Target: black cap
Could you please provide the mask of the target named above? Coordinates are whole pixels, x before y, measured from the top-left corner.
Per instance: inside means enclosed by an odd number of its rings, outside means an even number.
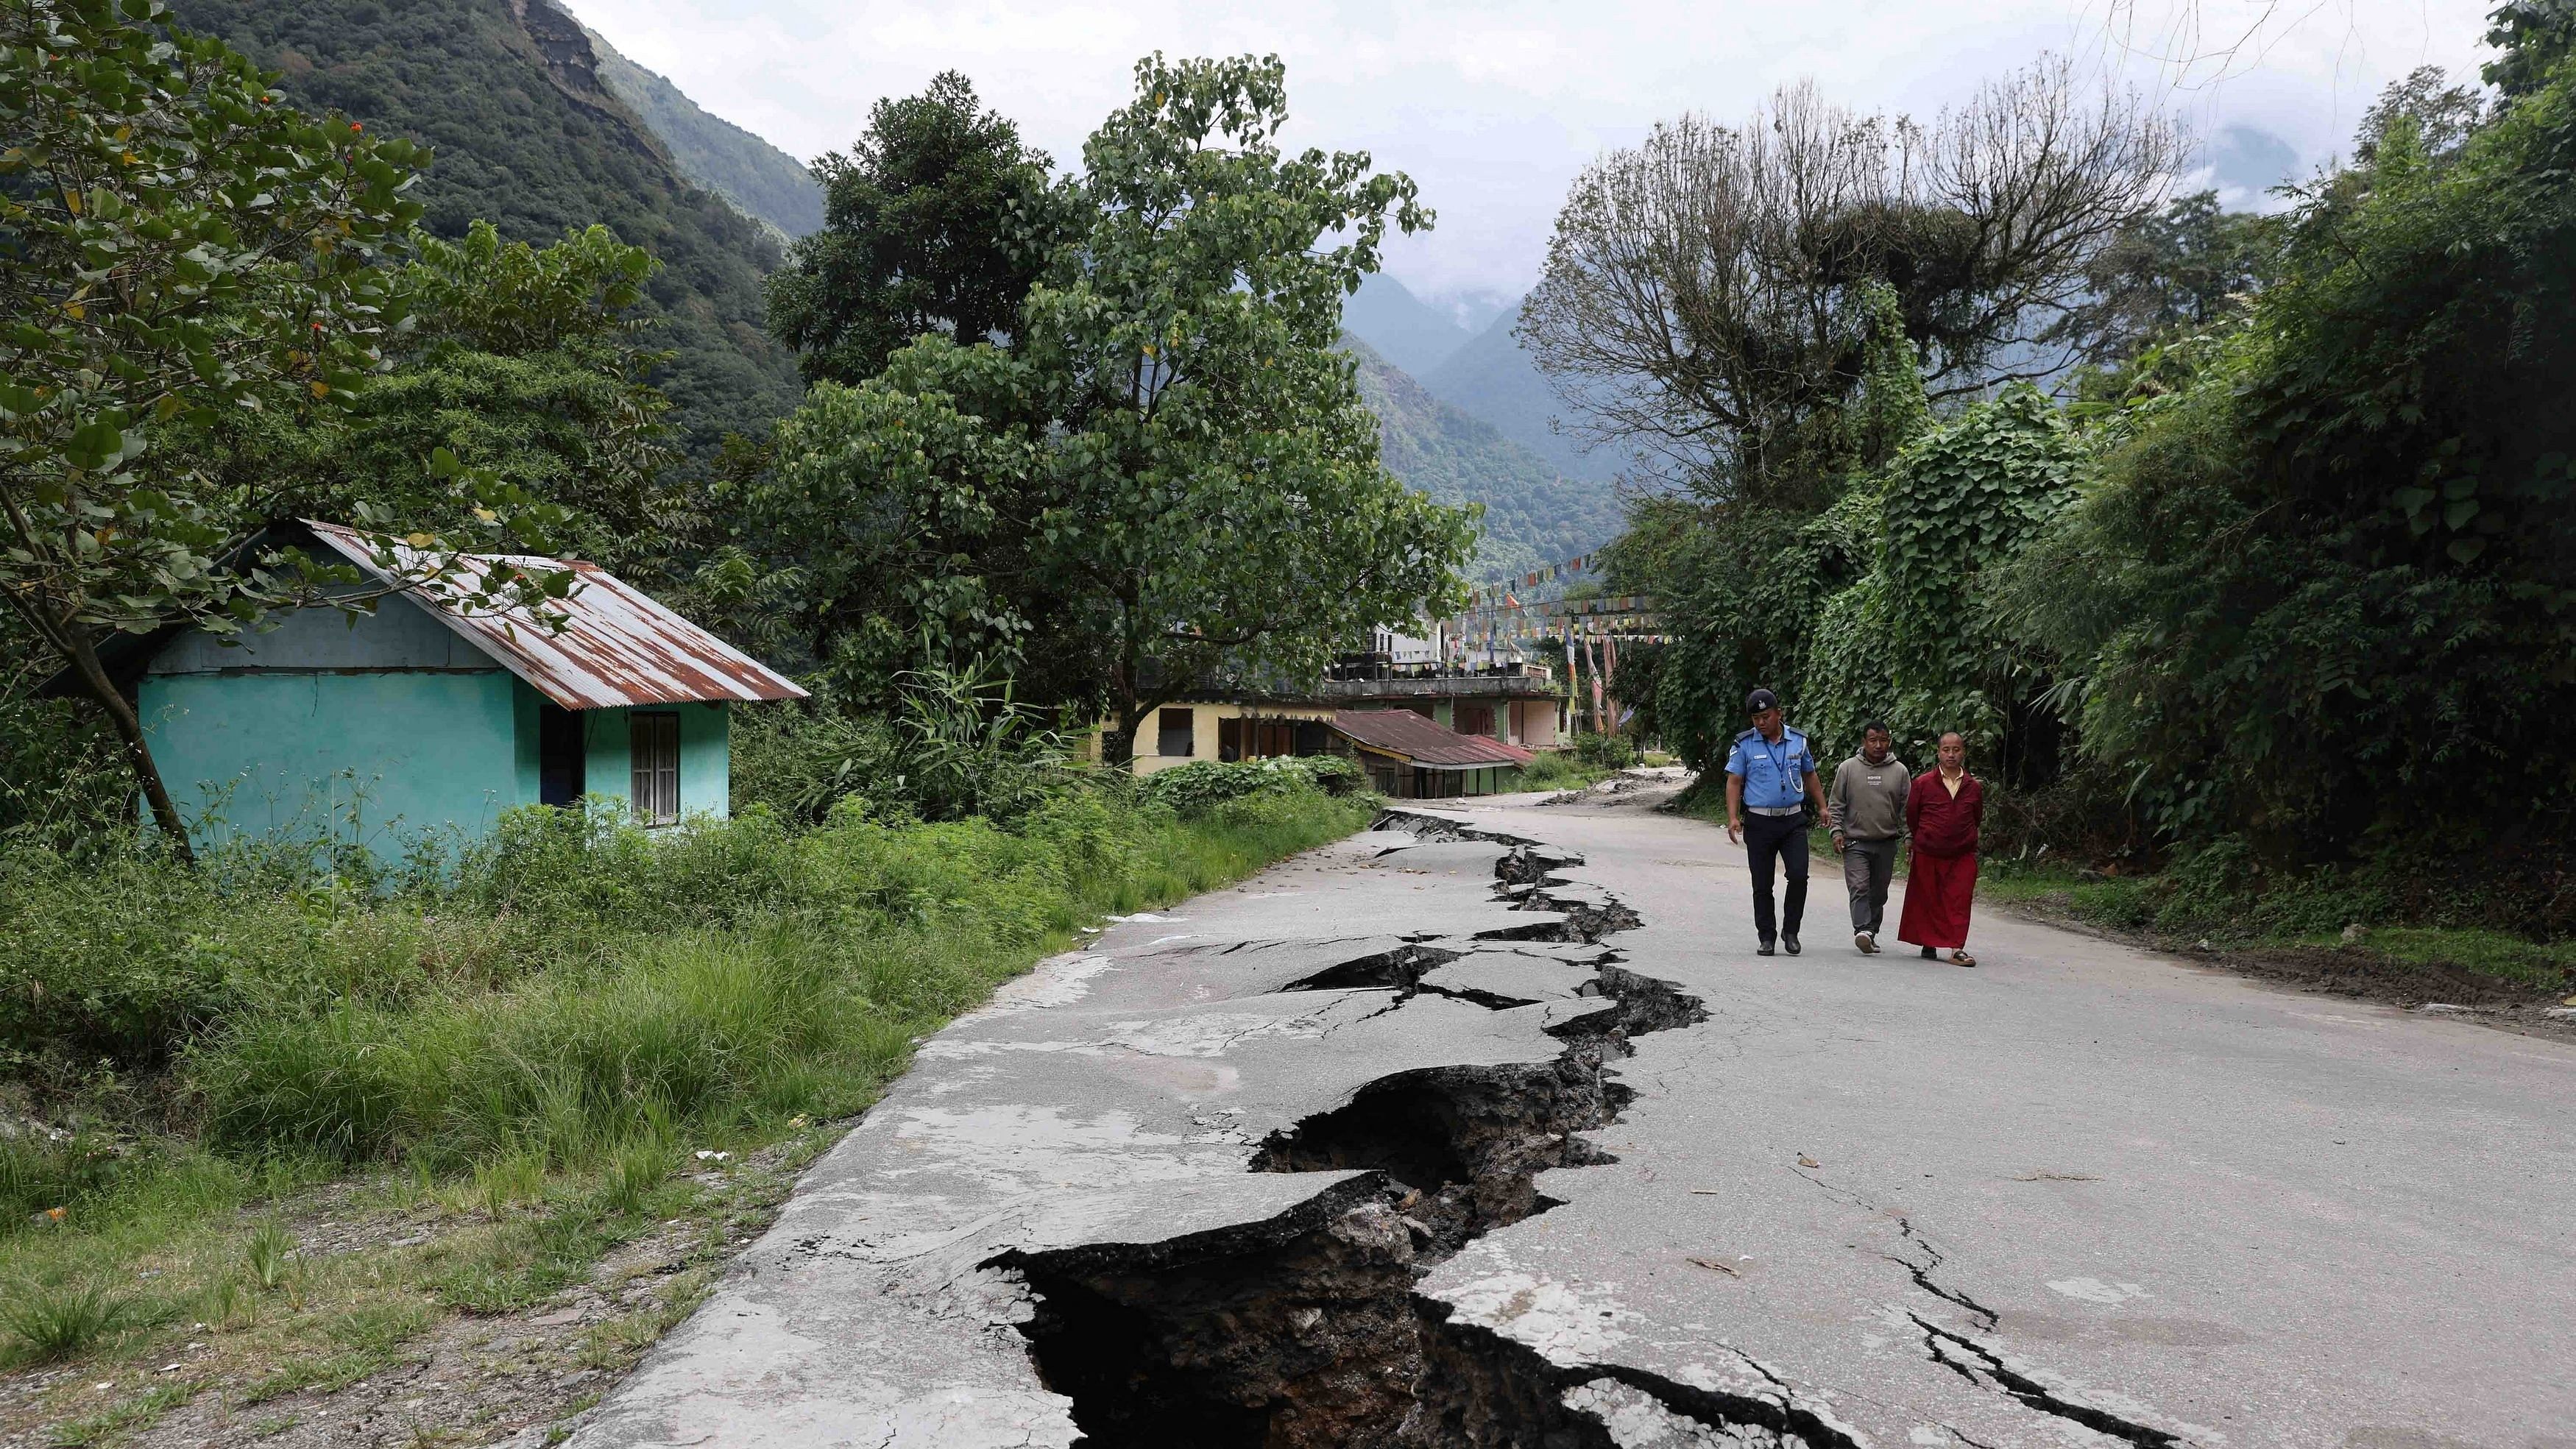
[[[1779,708],[1779,702],[1774,692],[1766,688],[1757,688],[1749,694],[1746,705],[1748,712],[1759,712]]]

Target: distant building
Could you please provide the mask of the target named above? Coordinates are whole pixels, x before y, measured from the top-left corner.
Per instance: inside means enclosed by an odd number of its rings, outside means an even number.
[[[1314,700],[1239,691],[1193,693],[1157,709],[1139,726],[1133,749],[1132,772],[1141,776],[1197,760],[1237,761],[1275,757],[1332,753],[1328,732],[1334,706]],[[1084,739],[1083,756],[1097,763],[1101,758],[1101,731],[1096,729]]]
[[[1566,695],[1544,664],[1510,661],[1485,666],[1411,662],[1381,653],[1348,657],[1336,663],[1318,689],[1323,699],[1341,707],[1409,710],[1455,731],[1534,751],[1556,747],[1565,728]]]
[[[558,631],[523,616],[463,613],[439,587],[384,596],[369,615],[320,606],[292,612],[273,629],[232,643],[180,626],[111,642],[100,654],[135,699],[163,778],[202,844],[230,835],[309,830],[397,854],[423,841],[479,837],[511,806],[574,803],[586,794],[616,797],[646,826],[730,813],[729,714],[732,705],[803,697],[801,688],[592,564],[571,563],[579,578]],[[367,543],[347,528],[310,523],[272,529],[263,546],[297,545],[326,560],[336,557],[381,580]],[[486,556],[466,559],[467,567],[566,565]]]
[[[1338,743],[1361,763],[1378,793],[1398,798],[1443,798],[1489,794],[1513,789],[1520,769],[1534,759],[1534,751],[1449,729],[1409,709],[1346,710],[1336,712],[1331,726]]]
[[[1138,731],[1130,769],[1141,777],[1200,760],[1235,762],[1332,754],[1356,760],[1369,774],[1374,790],[1399,798],[1436,798],[1493,793],[1510,789],[1535,752],[1484,736],[1462,734],[1430,718],[1426,708],[1352,708],[1321,701],[1238,693],[1185,698],[1156,710]],[[1084,755],[1095,762],[1101,758],[1099,731],[1087,737]]]

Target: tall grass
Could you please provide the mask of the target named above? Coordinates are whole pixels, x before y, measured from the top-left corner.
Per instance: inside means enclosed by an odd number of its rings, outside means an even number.
[[[127,1139],[0,1137],[0,1235],[65,1204],[86,1204],[76,1221],[98,1222],[106,1203],[211,1162],[407,1163],[424,1174],[495,1177],[581,1165],[607,1175],[629,1211],[686,1144],[862,1109],[907,1062],[910,1044],[1105,913],[1133,911],[1213,887],[1364,824],[1371,805],[1303,789],[1246,796],[1185,816],[1116,788],[1063,791],[1004,829],[978,817],[938,823],[878,819],[849,804],[814,829],[793,829],[766,811],[649,836],[605,812],[518,811],[453,869],[377,893],[130,858],[95,871],[0,855],[0,1049],[37,1097],[84,1104]],[[133,1138],[152,1110],[199,1139]]]

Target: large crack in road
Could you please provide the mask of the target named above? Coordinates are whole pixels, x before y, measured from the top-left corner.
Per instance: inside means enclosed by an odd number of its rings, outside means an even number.
[[[1580,1135],[1612,1124],[1631,1093],[1604,1069],[1636,1036],[1705,1019],[1702,1005],[1670,984],[1624,970],[1604,952],[1582,994],[1613,1004],[1556,1028],[1566,1045],[1553,1062],[1425,1067],[1376,1079],[1343,1104],[1269,1136],[1250,1166],[1256,1172],[1364,1171],[1269,1223],[1135,1248],[1097,1245],[996,1257],[1034,1290],[1037,1311],[1022,1327],[1046,1384],[1070,1397],[1087,1443],[1278,1449],[1389,1446],[1613,1446],[1611,1423],[1659,1413],[1680,1442],[1810,1444],[1812,1425],[1784,1406],[1723,1398],[1621,1369],[1574,1379],[1413,1291],[1423,1274],[1476,1238],[1553,1206],[1534,1186],[1539,1172],[1615,1161]],[[1479,840],[1508,847],[1496,863],[1496,895],[1549,921],[1479,932],[1478,939],[1593,944],[1643,922],[1625,903],[1552,873],[1580,858],[1435,817],[1394,815],[1383,821],[1433,840]],[[1302,978],[1291,989],[1426,989],[1423,977],[1466,953],[1411,940]],[[1454,992],[1495,1010],[1524,1003],[1490,993]]]
[[[2045,1106],[2105,1050],[2053,1055],[1978,1136],[1977,1077],[2056,1050],[2038,1035],[1994,1042],[1981,1014],[2025,1001],[1918,991],[1899,963],[1758,963],[1714,936],[1701,846],[1651,824],[1567,825],[1594,855],[1416,812],[1227,891],[1113,925],[1093,947],[1054,958],[921,1046],[919,1064],[820,1165],[711,1301],[581,1426],[574,1449],[1136,1445],[1677,1449],[1681,1446],[2395,1445],[2416,1439],[2249,1434],[2225,1386],[2195,1393],[2187,1365],[2216,1352],[2250,1382],[2223,1295],[2182,1303],[2103,1222],[2159,1224],[2155,1199],[2100,1189],[2102,1137],[2061,1131]],[[1925,1046],[1909,1014],[1932,1014],[1977,1054]]]

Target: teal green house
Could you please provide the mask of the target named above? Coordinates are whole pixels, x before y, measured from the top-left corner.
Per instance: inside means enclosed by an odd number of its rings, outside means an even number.
[[[648,827],[730,813],[729,726],[732,708],[803,696],[795,684],[594,565],[570,563],[578,578],[556,628],[507,612],[471,612],[449,602],[460,591],[435,585],[386,595],[361,615],[326,605],[296,610],[271,629],[230,644],[202,631],[179,629],[125,639],[105,662],[130,687],[162,775],[200,845],[240,836],[327,838],[364,844],[381,855],[473,840],[515,805],[568,805],[587,795],[615,797]],[[350,529],[305,522],[275,527],[259,543],[346,563],[385,584],[370,546]],[[471,569],[560,560],[465,559]]]

